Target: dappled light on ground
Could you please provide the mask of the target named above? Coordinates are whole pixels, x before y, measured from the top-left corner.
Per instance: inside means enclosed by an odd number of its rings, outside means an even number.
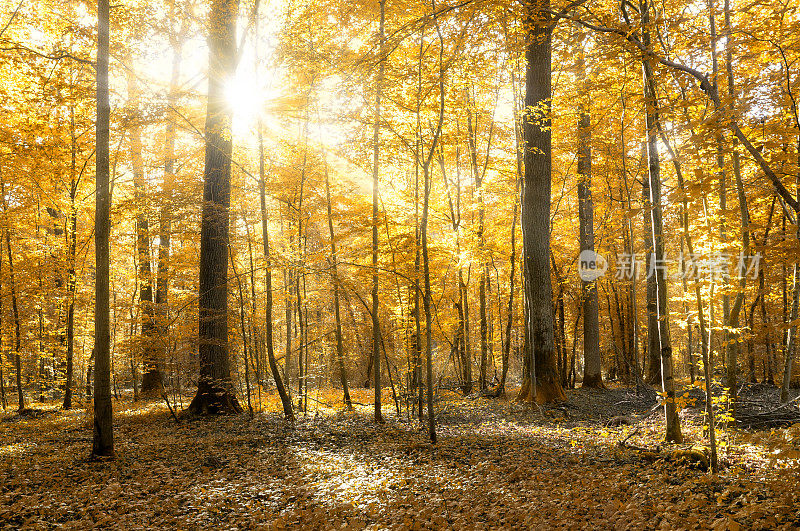
[[[798,526],[795,452],[800,426],[756,434],[737,433],[737,444],[723,451],[724,470],[718,477],[667,458],[665,453],[653,459],[617,443],[625,438],[634,447],[651,448],[663,445],[660,412],[648,407],[628,414],[643,417],[636,427],[587,422],[597,391],[572,391],[566,404],[538,410],[503,400],[448,398],[441,400],[440,443],[431,446],[419,424],[394,417],[391,402],[387,402],[385,425],[374,424],[368,411],[342,412],[330,397],[332,407],[302,414],[293,428],[274,413],[213,418],[183,418],[179,425],[160,402],[141,403],[119,412],[116,460],[102,463],[88,460],[92,429],[84,413],[55,411],[41,419],[21,421],[8,412],[0,420],[0,522],[9,527],[59,527],[82,529],[94,526],[124,529],[147,527],[273,529],[333,529],[552,528],[554,521],[565,528],[628,529],[718,528],[790,529]],[[702,448],[702,426],[695,410],[682,412],[687,442],[679,448]],[[619,402],[630,398],[629,391],[608,391],[603,399]]]

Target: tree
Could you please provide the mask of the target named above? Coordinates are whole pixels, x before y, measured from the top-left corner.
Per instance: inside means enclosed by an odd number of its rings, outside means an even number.
[[[579,29],[576,33],[578,81],[579,85],[578,126],[578,188],[580,244],[581,256],[587,256],[590,260],[594,260],[594,210],[592,198],[592,172],[590,87],[586,79],[586,68],[583,32]],[[583,324],[584,368],[583,387],[604,387],[602,378],[599,339],[599,317],[597,285],[596,279],[582,278]]]
[[[169,294],[170,252],[172,232],[172,199],[175,183],[175,170],[176,156],[175,152],[176,130],[179,115],[177,108],[182,56],[182,50],[185,27],[182,27],[179,35],[175,35],[174,30],[170,32],[169,39],[173,52],[172,67],[167,96],[167,107],[165,115],[164,162],[164,172],[162,188],[162,203],[159,213],[159,241],[157,259],[155,302],[155,319],[158,344],[154,345],[154,361],[164,360],[169,349]],[[169,19],[174,20],[176,14],[175,1],[171,0],[169,4]],[[158,378],[160,384],[164,384],[159,373]]]
[[[381,117],[381,97],[386,57],[385,56],[385,8],[386,0],[379,0],[380,10],[379,35],[379,62],[376,81],[373,134],[372,214],[372,309],[371,313],[372,321],[372,359],[375,396],[374,401],[374,417],[377,422],[383,422],[381,410],[381,375],[380,352],[380,326],[378,312],[378,222],[378,211],[379,177],[380,173],[379,164]]]
[[[238,11],[238,0],[213,0],[209,14],[208,37],[209,50],[208,95],[205,131],[205,160],[200,255],[199,304],[199,376],[197,393],[189,406],[190,411],[196,413],[237,413],[242,411],[232,385],[228,347],[227,302],[228,237],[229,233],[230,181],[232,142],[230,128],[232,114],[224,95],[225,82],[234,73],[236,62],[235,36]]]
[[[526,56],[527,60],[524,120],[523,125],[525,174],[523,183],[522,202],[523,257],[524,263],[526,326],[530,339],[531,355],[530,372],[524,376],[530,383],[529,401],[546,402],[565,399],[557,373],[553,326],[552,291],[550,271],[550,211],[552,155],[550,123],[551,91],[551,47],[552,31],[549,0],[525,0]]]
[[[109,274],[110,252],[109,244],[111,192],[110,187],[109,145],[110,113],[109,84],[110,5],[108,0],[98,0],[98,31],[96,73],[97,92],[96,97],[97,112],[96,125],[96,198],[95,230],[95,344],[93,349],[95,358],[94,379],[94,426],[92,456],[114,456],[111,392],[111,348],[109,302]]]
[[[139,105],[139,90],[133,70],[128,70],[127,76],[128,80],[129,102],[131,112],[129,136],[135,195],[137,267],[136,275],[139,288],[140,320],[142,341],[141,346],[144,369],[140,389],[142,395],[146,397],[160,396],[162,385],[157,353],[157,334],[153,287],[153,277],[151,269],[150,234],[147,212],[144,168],[142,152],[141,115]]]
[[[330,180],[328,170],[327,161],[325,161],[325,189],[327,213],[331,253],[330,257],[332,269],[332,282],[333,286],[336,351],[336,359],[338,366],[343,393],[343,398],[345,405],[348,409],[352,409],[352,401],[350,395],[346,370],[344,362],[344,349],[342,329],[342,324],[340,312],[340,283],[338,271],[338,262],[334,229],[332,211],[330,187]]]
[[[658,350],[660,358],[660,371],[662,382],[662,390],[665,396],[666,440],[673,442],[681,442],[682,438],[675,399],[672,359],[672,350],[668,317],[668,297],[665,264],[665,259],[660,170],[657,144],[659,117],[656,107],[655,83],[653,77],[653,66],[650,58],[646,57],[643,62],[643,78],[646,114],[648,169],[648,184],[649,196],[646,204],[650,214],[651,239],[653,252],[651,258],[652,269],[647,274],[655,278],[656,312],[656,330],[650,330],[649,334],[656,332],[658,336]],[[642,18],[642,44],[649,50],[651,46],[648,28],[650,6],[645,0],[640,3],[640,11]],[[650,345],[654,347],[655,343],[651,341]]]

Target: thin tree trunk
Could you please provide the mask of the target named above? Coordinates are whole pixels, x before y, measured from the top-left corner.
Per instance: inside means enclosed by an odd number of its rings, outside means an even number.
[[[6,410],[7,406],[6,392],[5,387],[5,376],[4,369],[5,361],[2,354],[3,350],[2,345],[3,334],[2,330],[3,318],[3,312],[2,281],[2,256],[3,254],[0,249],[0,400],[3,410]]]
[[[70,206],[67,235],[68,251],[67,294],[67,314],[65,335],[66,339],[66,366],[64,398],[62,407],[66,410],[71,409],[74,383],[74,348],[75,298],[77,286],[76,269],[77,235],[77,210],[76,199],[80,177],[77,173],[77,141],[75,129],[74,108],[70,106],[70,128],[71,150],[70,181],[70,188],[69,192]]]
[[[710,456],[712,470],[716,473],[718,469],[718,463],[715,424],[715,414],[713,406],[712,375],[712,364],[710,347],[711,333],[713,326],[713,306],[711,307],[710,326],[706,323],[696,260],[693,242],[689,226],[689,210],[688,195],[679,159],[659,124],[659,131],[662,141],[667,149],[674,166],[682,199],[680,218],[683,232],[683,240],[685,241],[692,267],[694,290],[700,331],[701,349],[701,356],[703,361],[705,394],[705,403],[709,435]],[[714,283],[712,283],[710,297],[713,301]],[[686,282],[686,272],[684,272],[684,282]]]
[[[429,201],[431,189],[430,168],[430,163],[437,148],[442,129],[445,106],[445,89],[443,64],[444,42],[436,13],[435,0],[431,0],[433,16],[440,47],[438,60],[439,64],[439,109],[437,125],[431,143],[430,150],[422,164],[423,170],[424,187],[423,208],[421,223],[421,236],[424,284],[424,293],[423,302],[426,324],[426,374],[428,429],[430,439],[432,443],[436,443],[437,438],[433,402],[433,370],[432,353],[433,347],[432,326],[432,292],[430,278],[430,265],[428,245],[428,231]]]
[[[254,370],[255,380],[259,396],[259,406],[260,404],[260,392],[262,379],[261,368],[261,362],[263,350],[260,341],[260,333],[256,324],[257,308],[256,304],[257,298],[255,284],[255,264],[253,250],[252,237],[249,223],[244,206],[242,204],[241,211],[247,239],[250,274],[250,326],[252,342],[250,351],[252,359],[254,363]]]
[[[173,52],[172,70],[167,101],[164,153],[164,172],[162,188],[162,202],[159,214],[159,241],[155,299],[156,327],[159,343],[157,353],[161,360],[165,360],[169,349],[169,272],[172,223],[171,211],[173,207],[172,197],[175,180],[175,152],[176,128],[178,117],[177,107],[182,55],[182,43],[183,31],[178,39],[171,35],[170,39]],[[171,0],[170,5],[170,19],[174,19],[175,1]],[[159,374],[159,381],[163,382]]]
[[[770,330],[770,320],[768,317],[766,307],[766,299],[769,291],[765,284],[765,266],[759,268],[758,275],[760,302],[760,306],[762,321],[762,328],[764,335],[766,361],[765,359],[766,370],[763,376],[763,381],[774,386],[773,366],[772,362],[774,355],[774,350]],[[777,197],[773,196],[767,223],[762,242],[762,247],[766,247],[768,242],[769,230],[771,226]]]
[[[243,359],[245,366],[245,380],[248,409],[251,419],[254,414],[251,397],[250,374],[248,356],[248,344],[246,331],[245,316],[244,290],[243,288],[241,278],[237,272],[232,248],[229,244],[228,249],[232,272],[237,281],[238,289],[239,306],[240,328],[240,332],[242,341]],[[247,219],[243,219],[245,223]]]
[[[162,385],[156,345],[156,326],[154,308],[149,229],[149,221],[146,213],[145,180],[142,153],[141,128],[139,122],[139,95],[135,76],[132,70],[128,70],[128,80],[129,104],[134,115],[129,134],[136,210],[136,245],[138,266],[136,272],[139,288],[139,303],[141,307],[139,314],[141,321],[141,342],[143,366],[141,392],[146,398],[160,395]]]
[[[798,328],[796,323],[798,319],[798,307],[800,303],[800,264],[795,256],[794,271],[793,277],[794,281],[790,321],[792,324],[787,332],[787,336],[784,369],[780,398],[782,403],[789,401],[789,390],[792,378],[793,360],[797,346],[797,338]],[[796,238],[800,241],[800,211],[795,211],[796,233]],[[800,173],[797,173],[795,183],[795,194],[800,199]],[[797,163],[800,168],[800,136],[798,136],[797,145]],[[800,133],[800,120],[797,124]]]
[[[420,35],[419,51],[418,51],[416,108],[415,177],[414,202],[415,206],[415,252],[414,275],[414,313],[415,327],[414,350],[414,379],[416,386],[416,398],[418,419],[422,420],[423,416],[424,388],[422,381],[422,358],[421,347],[422,335],[420,309],[420,296],[421,292],[420,279],[421,239],[421,224],[419,208],[419,184],[421,153],[421,124],[422,70],[424,35],[424,26]],[[468,355],[471,356],[467,326],[465,339]],[[465,304],[466,319],[468,319],[468,308]],[[469,369],[471,381],[471,357]]]
[[[14,344],[14,359],[16,383],[18,399],[18,410],[21,411],[25,408],[24,392],[22,382],[21,343],[21,326],[16,289],[14,264],[10,239],[9,217],[4,182],[0,176],[0,195],[2,195],[4,215],[6,221],[5,236],[5,240],[9,269],[9,288],[11,293],[12,313],[14,324],[15,339]]]
[[[327,162],[326,160],[325,167],[325,177],[326,201],[330,242],[333,283],[335,328],[336,346],[336,354],[337,360],[343,392],[343,399],[347,409],[352,409],[352,403],[350,395],[344,359],[344,353],[342,329],[340,311],[340,304],[338,266],[338,262],[335,237],[333,224],[330,185]]]
[[[632,368],[638,393],[643,384],[642,373],[639,363],[639,327],[637,299],[637,288],[638,264],[635,259],[633,222],[629,217],[627,221],[626,234],[627,244],[626,251],[630,259],[630,282],[628,288],[628,307],[630,324],[629,346],[633,364]],[[623,167],[623,178],[625,189],[626,205],[630,210],[632,204],[630,189],[627,178],[627,170],[625,166],[626,157],[623,149],[622,157]],[[623,106],[623,111],[621,143],[625,147],[624,130],[624,118],[625,110]]]
[[[515,285],[516,245],[516,237],[515,235],[518,212],[519,190],[520,179],[518,177],[515,198],[511,231],[511,250],[510,261],[509,292],[506,329],[505,330],[505,339],[502,362],[502,368],[501,379],[496,392],[497,396],[504,396],[507,376],[509,367],[511,343],[511,334],[513,323],[513,308]]]
[[[786,403],[789,399],[789,390],[791,382],[793,360],[796,348],[797,325],[793,325],[789,327],[787,336],[783,376],[780,397],[781,403]],[[793,276],[794,282],[792,300],[791,305],[790,322],[794,323],[798,318],[798,304],[800,301],[800,267],[795,263]]]
[[[261,125],[259,120],[258,129],[259,151],[259,187],[262,231],[263,249],[265,260],[265,286],[266,298],[265,321],[265,338],[268,361],[279,396],[283,407],[285,419],[293,423],[294,416],[290,397],[284,385],[277,363],[274,351],[273,326],[272,263],[269,242],[268,220],[266,204],[266,193],[265,158]],[[291,336],[287,327],[287,343]],[[288,365],[288,356],[284,363]]]
[[[740,310],[744,302],[744,290],[746,283],[746,271],[745,260],[750,260],[750,235],[748,227],[750,223],[748,207],[741,173],[739,153],[736,147],[736,137],[733,138],[732,155],[733,168],[741,219],[742,257],[740,261],[741,268],[737,273],[739,277],[739,290],[730,313],[727,325],[727,330],[734,330]],[[728,332],[728,340],[726,344],[727,370],[727,381],[729,404],[735,418],[737,406],[737,373],[738,355],[740,344],[732,332]],[[726,70],[729,96],[733,102],[736,94],[733,74],[731,17],[730,0],[725,0],[724,5]]]
[[[294,297],[294,289],[293,270],[289,264],[284,269],[283,279],[284,281],[284,306],[286,330],[284,364],[284,375],[286,383],[287,392],[291,393],[291,383],[293,375],[293,369],[291,365],[293,336],[294,334],[292,301]],[[289,242],[290,250],[294,240],[293,235],[290,235]]]
[[[488,326],[486,293],[488,278],[485,267],[485,251],[484,230],[485,208],[483,196],[483,176],[480,171],[477,156],[477,147],[475,127],[477,127],[477,123],[473,126],[472,110],[468,109],[467,116],[467,128],[470,153],[470,166],[474,181],[474,186],[478,196],[478,226],[477,231],[479,267],[480,271],[479,286],[480,351],[479,382],[480,391],[485,392],[487,387],[488,353],[489,348],[488,339]],[[465,92],[468,100],[470,91],[466,88]]]
[[[381,113],[381,99],[383,88],[383,81],[386,57],[385,56],[385,6],[386,0],[379,0],[380,6],[379,39],[379,62],[376,80],[376,89],[374,113],[373,138],[373,172],[372,193],[373,197],[372,212],[372,266],[373,270],[372,283],[372,350],[374,389],[374,417],[376,422],[383,422],[381,407],[381,369],[379,345],[380,336],[378,306],[378,219],[379,169]]]
[[[719,127],[715,135],[715,142],[717,173],[719,181],[719,206],[718,213],[720,242],[727,242],[728,238],[726,221],[727,213],[727,174],[725,170],[723,121],[719,118]],[[730,319],[731,315],[729,290],[730,278],[725,267],[721,275],[722,305],[723,343],[726,353],[723,363],[728,363],[730,360],[729,356],[733,354],[733,346],[728,344],[731,338],[730,327]],[[710,79],[714,85],[718,87],[718,77],[719,71],[717,55],[717,49],[718,39],[716,30],[714,0],[708,0],[710,35],[710,53],[712,61],[712,68]],[[733,376],[735,381],[735,368],[727,366],[728,377]]]
[[[578,192],[581,259],[585,257],[594,265],[594,231],[593,226],[594,214],[591,185],[592,174],[591,129],[590,101],[591,101],[590,87],[586,80],[586,66],[583,47],[584,35],[579,29],[576,33],[576,43],[578,50],[576,66],[580,83],[578,137]],[[583,387],[604,388],[601,369],[601,358],[599,342],[599,306],[596,280],[590,278],[595,275],[591,275],[587,278],[581,278],[584,332],[583,336],[584,364]]]
[[[296,304],[297,321],[299,334],[298,355],[298,405],[301,412],[307,412],[307,405],[305,401],[304,386],[307,376],[307,371],[305,364],[304,354],[307,356],[308,347],[306,339],[305,321],[303,314],[303,294],[301,290],[301,280],[302,274],[298,274],[295,278]],[[300,249],[300,243],[298,240],[298,246]]]
[[[666,272],[664,266],[664,241],[662,215],[660,170],[657,148],[657,136],[659,117],[655,104],[655,88],[651,60],[646,58],[643,62],[644,80],[644,89],[646,105],[647,147],[649,166],[649,196],[653,255],[652,272],[655,278],[656,318],[658,337],[658,350],[660,357],[662,389],[665,395],[666,440],[673,442],[681,442],[682,438],[675,397],[672,361],[672,352],[668,316]],[[644,0],[640,4],[640,11],[642,15],[643,43],[648,50],[651,46],[648,29],[650,5]]]
[[[652,205],[650,201],[650,178],[642,180],[642,198],[644,221],[644,245],[646,256],[645,262],[646,272],[646,299],[647,333],[646,356],[643,363],[647,362],[647,374],[645,379],[646,383],[653,385],[661,382],[661,366],[659,356],[659,347],[656,294],[657,287],[655,275],[651,273],[653,269],[652,225],[651,213]],[[655,152],[655,163],[658,167],[658,156]],[[646,151],[646,142],[644,147]]]
[[[306,336],[306,319],[304,319],[303,310],[305,298],[305,277],[304,262],[307,238],[304,238],[303,211],[303,204],[305,197],[305,185],[307,177],[308,149],[308,139],[310,118],[309,107],[309,98],[307,96],[304,126],[303,157],[297,211],[297,246],[299,267],[294,278],[295,285],[297,321],[299,337],[298,353],[298,403],[300,411],[307,412],[307,406],[305,389],[307,389],[307,372],[308,344]]]

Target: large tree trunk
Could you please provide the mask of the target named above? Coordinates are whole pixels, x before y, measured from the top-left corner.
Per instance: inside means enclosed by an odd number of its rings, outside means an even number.
[[[578,157],[577,170],[578,178],[579,226],[581,256],[594,262],[594,241],[593,218],[594,214],[591,185],[592,173],[590,96],[590,87],[586,80],[586,67],[583,46],[583,31],[576,32],[578,50],[577,67],[580,86],[579,90]],[[604,388],[601,370],[601,358],[599,342],[599,306],[596,280],[582,279],[583,325],[584,371],[582,387]]]
[[[525,148],[524,153],[525,173],[522,204],[522,221],[525,270],[525,297],[528,310],[527,323],[532,350],[532,360],[528,376],[533,384],[530,399],[539,402],[548,402],[565,398],[557,373],[554,343],[551,273],[550,269],[550,214],[552,154],[550,125],[551,71],[551,31],[549,10],[550,0],[525,0],[526,21],[529,26],[526,51],[527,58],[524,132]]]
[[[209,58],[208,97],[205,133],[206,142],[205,151],[204,188],[201,233],[199,293],[199,376],[197,393],[188,409],[194,413],[213,413],[242,412],[232,384],[229,363],[227,313],[227,287],[230,186],[230,173],[232,145],[230,134],[231,111],[226,103],[224,91],[226,81],[232,76],[235,68],[235,34],[239,0],[213,0],[209,17]]]
[[[109,281],[109,267],[110,255],[109,244],[111,191],[110,187],[109,140],[110,107],[109,98],[109,73],[110,9],[108,0],[98,0],[98,35],[96,71],[96,167],[95,260],[95,327],[94,334],[95,344],[93,350],[95,358],[94,393],[94,422],[92,456],[114,456],[110,376],[110,362]]]

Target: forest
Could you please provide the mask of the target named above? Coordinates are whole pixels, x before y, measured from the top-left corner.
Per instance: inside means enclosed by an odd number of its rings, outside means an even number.
[[[797,529],[800,525],[800,370],[796,365],[800,316],[800,4],[795,0],[120,0],[0,0],[0,528],[359,529]]]

